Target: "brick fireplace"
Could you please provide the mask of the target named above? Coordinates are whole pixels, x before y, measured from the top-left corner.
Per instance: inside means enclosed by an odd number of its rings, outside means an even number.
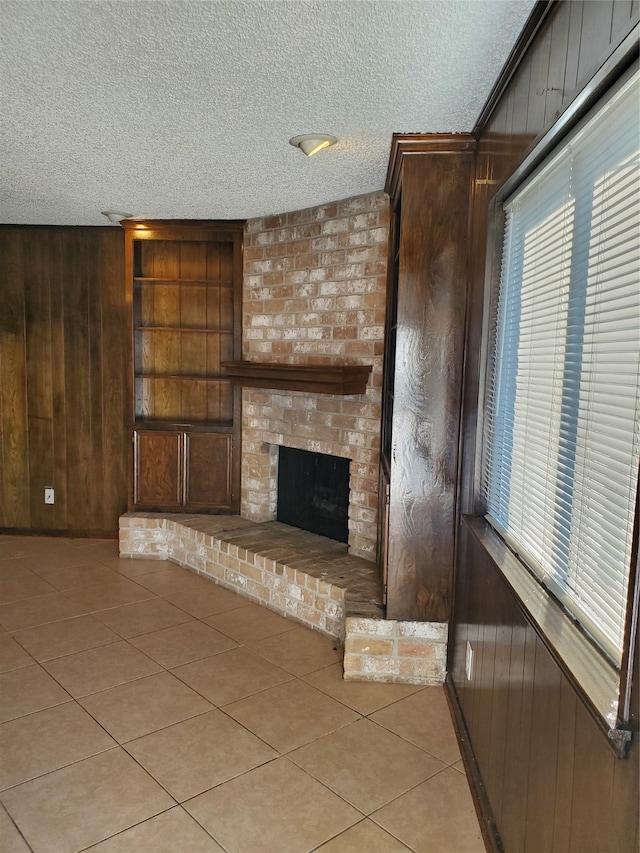
[[[376,565],[378,464],[389,213],[389,198],[381,192],[291,213],[248,221],[245,233],[243,313],[243,361],[266,363],[372,366],[364,394],[344,396],[296,391],[243,389],[241,517],[128,513],[120,519],[121,556],[166,558],[198,572],[247,597],[344,642],[344,676],[346,680],[438,684],[445,678],[446,623],[423,623],[386,620],[380,601],[380,580]],[[283,446],[349,459],[348,556],[344,544],[274,522],[276,515],[278,449]]]
[[[278,445],[350,459],[349,549],[352,554],[374,561],[376,552],[379,433],[389,217],[389,200],[385,193],[379,192],[290,213],[248,221],[245,232],[243,312],[243,359],[250,361],[319,364],[365,364],[373,367],[364,395],[342,396],[249,389],[243,389],[241,516],[258,522],[274,519],[276,510]]]

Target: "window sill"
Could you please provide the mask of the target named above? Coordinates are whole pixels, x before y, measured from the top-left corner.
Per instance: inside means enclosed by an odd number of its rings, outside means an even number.
[[[620,686],[620,674],[593,646],[563,609],[539,584],[501,538],[483,518],[465,517],[463,521],[491,558],[502,576],[515,595],[523,612],[578,693],[619,757],[624,757],[632,732],[618,723],[617,716]]]

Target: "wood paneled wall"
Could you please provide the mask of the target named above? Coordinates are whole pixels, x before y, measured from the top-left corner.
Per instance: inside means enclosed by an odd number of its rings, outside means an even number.
[[[463,524],[460,532],[456,586],[456,626],[451,648],[453,663],[450,676],[458,698],[485,792],[504,850],[509,853],[630,853],[638,850],[638,734],[627,759],[617,759],[610,745],[519,605],[503,576],[468,527]],[[474,649],[474,675],[472,683],[465,678],[465,651],[467,639]]]
[[[118,516],[127,509],[127,454],[125,431],[127,327],[124,282],[124,238],[120,228],[50,227],[22,227],[0,226],[0,528],[36,531],[66,531],[72,534],[117,533]],[[55,504],[44,505],[44,487],[55,488]]]
[[[454,589],[454,622],[450,641],[449,690],[469,736],[476,767],[476,789],[487,810],[489,840],[494,849],[514,853],[631,853],[638,850],[638,732],[627,759],[616,758],[604,735],[550,653],[496,565],[463,521],[459,528]],[[480,508],[474,488],[475,450],[486,254],[500,235],[489,233],[488,205],[493,194],[524,160],[532,147],[586,88],[598,70],[638,24],[637,0],[564,1],[548,5],[544,19],[509,81],[496,90],[478,126],[478,149],[473,203],[463,402],[462,452],[458,502],[459,514],[477,514]],[[473,681],[465,678],[465,647],[468,639],[475,649]],[[637,667],[633,696],[636,720],[638,712]]]

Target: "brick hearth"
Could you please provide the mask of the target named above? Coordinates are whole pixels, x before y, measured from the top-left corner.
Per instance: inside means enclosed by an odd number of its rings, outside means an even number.
[[[276,522],[257,523],[239,517],[149,513],[128,513],[120,518],[120,557],[169,559],[283,615],[340,640],[345,645],[344,676],[346,680],[433,684],[443,682],[446,645],[446,625],[385,620],[377,567],[370,561],[348,554],[346,545]]]

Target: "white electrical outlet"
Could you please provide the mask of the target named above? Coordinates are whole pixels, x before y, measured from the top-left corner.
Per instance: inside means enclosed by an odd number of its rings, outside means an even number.
[[[44,492],[44,500],[45,504],[54,504],[55,500],[54,487],[45,487]]]
[[[471,681],[473,677],[473,663],[474,651],[470,643],[467,641],[466,647],[465,670],[467,680]]]

